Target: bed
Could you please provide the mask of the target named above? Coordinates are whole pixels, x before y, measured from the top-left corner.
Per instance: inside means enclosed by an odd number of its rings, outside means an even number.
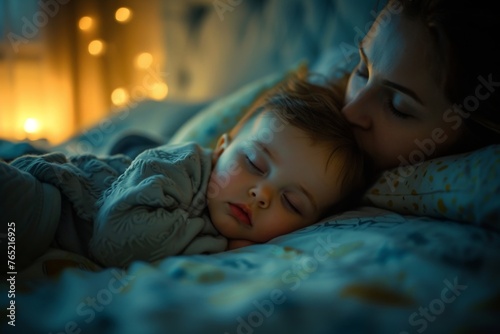
[[[15,283],[3,278],[1,297],[2,333],[107,333],[126,334],[181,333],[457,333],[500,333],[500,146],[493,145],[474,152],[431,160],[414,166],[387,171],[366,192],[356,208],[327,218],[311,226],[262,244],[211,255],[175,256],[152,263],[136,261],[127,269],[103,268],[89,259],[66,251],[51,249],[25,270],[15,275]],[[143,101],[135,107],[108,119],[115,125],[113,133],[101,133],[97,125],[54,147],[39,147],[36,143],[0,141],[0,158],[7,160],[22,155],[62,151],[67,154],[88,153],[99,155],[118,153],[134,156],[144,149],[162,143],[175,143],[192,140],[211,147],[218,135],[228,129],[259,95],[279,82],[290,72],[305,64],[313,71],[332,77],[356,64],[353,49],[360,34],[373,19],[373,2],[365,0],[349,1],[288,1],[270,0],[247,3],[233,0],[234,14],[248,19],[231,21],[234,36],[226,38],[226,50],[252,49],[252,43],[260,42],[261,48],[245,56],[246,66],[238,69],[238,79],[217,77],[217,92],[206,101]],[[257,24],[263,17],[277,25],[288,25],[290,34],[268,33]],[[210,1],[204,4],[213,11],[198,27],[213,29],[218,14]],[[196,78],[208,85],[213,78]],[[287,42],[289,46],[286,52],[278,52]],[[186,66],[200,66],[195,59]],[[186,7],[203,2],[186,2]],[[9,194],[1,194],[3,202]],[[8,292],[15,288],[15,297]],[[219,58],[215,64],[225,64]]]

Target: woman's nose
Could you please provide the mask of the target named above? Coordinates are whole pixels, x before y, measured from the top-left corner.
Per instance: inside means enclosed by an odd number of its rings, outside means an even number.
[[[360,93],[350,101],[342,108],[342,112],[349,123],[354,126],[358,127],[364,130],[369,130],[373,125],[373,108],[375,107],[375,103],[370,103],[368,97],[366,93]]]
[[[270,186],[261,184],[250,189],[249,193],[251,197],[253,197],[260,208],[266,208],[270,205],[272,193],[272,190]]]

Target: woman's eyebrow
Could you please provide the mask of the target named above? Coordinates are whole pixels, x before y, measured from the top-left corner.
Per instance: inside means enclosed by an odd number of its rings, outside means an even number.
[[[412,90],[406,87],[388,80],[381,80],[384,85],[394,89],[402,92],[407,95],[411,97],[423,106],[425,106],[423,102],[416,93]]]
[[[388,80],[384,79],[383,81],[382,79],[382,84],[396,90],[400,91],[405,94],[411,97],[424,107],[425,105],[422,100],[414,91],[409,88]],[[359,49],[360,56],[365,64],[368,64],[368,58],[361,44],[360,42]]]

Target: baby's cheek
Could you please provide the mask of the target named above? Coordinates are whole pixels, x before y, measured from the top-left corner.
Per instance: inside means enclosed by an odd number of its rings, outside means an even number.
[[[220,188],[224,188],[228,186],[232,182],[242,173],[242,169],[240,165],[237,161],[233,160],[229,160],[227,161],[223,161],[213,170],[211,178],[211,182],[217,184]]]
[[[214,199],[220,194],[221,188],[220,183],[218,179],[218,175],[216,171],[215,170],[211,172],[210,178],[207,187],[207,193],[206,197],[208,202],[209,202]]]

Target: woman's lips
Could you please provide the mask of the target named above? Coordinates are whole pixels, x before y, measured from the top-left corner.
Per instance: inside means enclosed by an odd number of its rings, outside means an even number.
[[[245,205],[229,203],[229,207],[232,214],[235,218],[246,225],[252,226],[251,218],[251,214],[249,210]]]

